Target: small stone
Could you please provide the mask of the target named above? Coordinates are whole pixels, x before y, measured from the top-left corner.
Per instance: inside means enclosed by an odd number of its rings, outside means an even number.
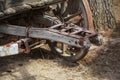
[[[14,71],[11,69],[6,71],[8,73],[10,73]]]
[[[0,12],[0,17],[4,16],[4,13],[2,12]]]
[[[23,64],[18,64],[19,66],[23,66]]]

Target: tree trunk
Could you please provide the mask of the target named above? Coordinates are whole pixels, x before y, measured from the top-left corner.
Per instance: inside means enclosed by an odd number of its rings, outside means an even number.
[[[116,24],[116,22],[113,9],[113,0],[88,0],[90,5],[91,10],[93,15],[94,24],[96,32],[97,31],[99,31],[104,30],[104,31],[115,28]]]

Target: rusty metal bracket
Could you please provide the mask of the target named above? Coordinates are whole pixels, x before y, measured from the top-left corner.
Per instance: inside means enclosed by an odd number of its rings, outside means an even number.
[[[30,40],[29,38],[24,38],[26,39],[22,39],[16,42],[12,42],[5,45],[0,46],[0,57],[2,57],[7,56],[14,55],[22,53],[29,53],[30,51],[30,49],[28,43]],[[25,47],[26,48],[22,48],[23,44]],[[24,45],[23,43],[24,41]]]
[[[21,39],[22,42],[25,47],[25,49],[24,53],[30,53],[30,50],[31,52],[28,42],[31,40],[28,38],[24,39]]]

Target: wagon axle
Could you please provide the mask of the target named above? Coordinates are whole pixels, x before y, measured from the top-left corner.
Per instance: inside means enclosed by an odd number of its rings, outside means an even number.
[[[99,45],[97,44],[101,43],[102,38],[101,35],[91,32],[87,30],[85,30],[76,25],[75,25],[71,23],[67,24],[69,23],[64,23],[59,24],[52,26],[48,28],[30,28],[28,29],[27,27],[23,27],[14,25],[9,25],[7,24],[1,25],[0,30],[1,33],[17,36],[21,36],[25,37],[27,33],[27,37],[30,37],[28,38],[26,38],[18,41],[14,43],[11,43],[6,45],[0,46],[0,56],[7,56],[9,55],[21,53],[21,52],[28,53],[30,52],[30,50],[28,42],[30,42],[30,39],[29,38],[46,39],[46,40],[50,40],[63,43],[66,44],[76,47],[81,48],[86,47],[90,47],[90,45],[91,43],[95,45]],[[24,45],[24,49],[21,49],[21,46]],[[12,49],[12,53],[11,51]],[[20,49],[21,51],[19,51]]]

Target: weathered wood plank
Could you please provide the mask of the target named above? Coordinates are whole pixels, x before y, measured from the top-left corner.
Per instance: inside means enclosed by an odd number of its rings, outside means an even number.
[[[6,9],[1,12],[0,13],[0,19],[3,19],[12,15],[20,13],[26,11],[36,8],[38,8],[45,7],[45,6],[57,3],[64,1],[66,0],[6,0],[5,4],[6,3],[4,6],[5,8]]]

